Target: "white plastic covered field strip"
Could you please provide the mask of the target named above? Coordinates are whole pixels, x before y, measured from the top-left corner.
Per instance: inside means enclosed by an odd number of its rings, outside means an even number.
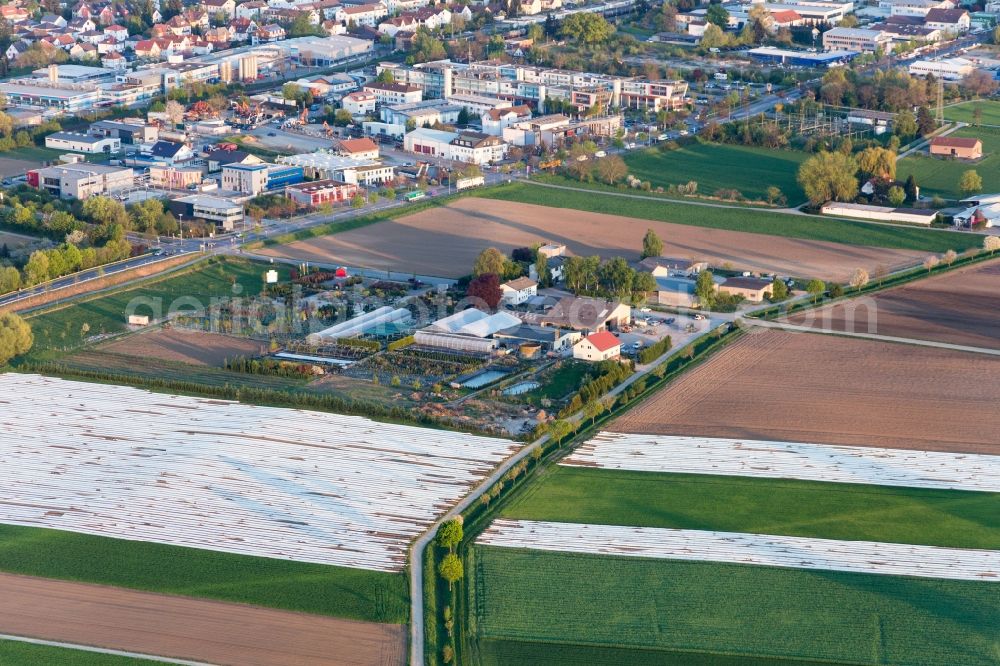
[[[847,541],[740,533],[498,519],[476,541],[482,545],[564,552],[693,561],[734,563],[754,565],[935,578],[1000,582],[1000,551],[965,549],[860,541]]]
[[[136,389],[8,373],[0,376],[0,523],[45,527],[99,535],[285,559],[387,571],[401,571],[409,542],[520,445],[512,441],[425,428],[381,423],[364,418],[298,410],[250,406],[228,401],[159,394]]]
[[[797,479],[833,482],[977,491],[1000,492],[1000,456],[849,446],[842,446],[698,437],[601,432],[583,444],[562,461],[561,465],[626,470]]]

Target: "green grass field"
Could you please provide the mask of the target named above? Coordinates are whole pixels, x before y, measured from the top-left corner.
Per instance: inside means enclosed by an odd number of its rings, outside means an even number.
[[[1000,550],[1000,494],[741,477],[655,473],[566,467],[554,467],[502,511],[503,518],[758,533],[834,539],[864,540]]]
[[[142,666],[162,663],[164,662],[113,655],[74,649],[27,643],[9,640],[0,640],[0,664],[11,666],[43,665],[48,666]]]
[[[368,621],[404,623],[408,616],[408,583],[405,575],[226,553],[146,542],[125,540],[40,528],[0,525],[0,571],[58,579],[110,585],[135,589],[213,599]]]
[[[981,117],[980,124],[985,125],[995,125],[1000,126],[1000,101],[990,100],[978,100],[961,103],[953,106],[949,106],[944,109],[944,116],[946,120],[973,124],[975,120],[974,112],[977,108],[981,110]]]
[[[206,261],[179,273],[162,277],[153,277],[134,286],[92,297],[87,297],[45,310],[28,318],[35,336],[34,348],[28,358],[37,357],[44,352],[80,347],[86,337],[107,333],[116,333],[126,330],[126,310],[131,303],[141,305],[133,310],[137,314],[152,314],[155,307],[164,316],[173,308],[180,312],[189,312],[198,307],[208,307],[211,298],[239,296],[246,297],[258,294],[262,288],[264,272],[271,267],[277,269],[283,278],[287,278],[287,267],[232,259],[219,261]],[[90,328],[84,333],[84,324]]]
[[[897,163],[897,178],[901,180],[912,174],[920,187],[922,195],[939,195],[945,198],[957,199],[963,196],[958,187],[959,180],[964,172],[971,169],[976,171],[983,180],[983,193],[993,193],[1000,192],[1000,128],[966,127],[949,135],[956,137],[973,137],[982,139],[984,157],[976,163],[920,155],[907,157]]]
[[[982,245],[980,236],[901,226],[897,227],[809,216],[783,214],[771,211],[742,208],[718,208],[678,203],[661,199],[636,199],[595,192],[587,195],[574,191],[553,189],[526,183],[516,183],[503,187],[477,192],[477,196],[548,206],[697,226],[795,238],[836,242],[855,245],[907,249],[929,252],[943,252],[949,249],[960,251]]]
[[[793,150],[781,150],[699,142],[671,151],[664,152],[655,148],[631,153],[625,159],[631,174],[644,181],[649,181],[653,187],[683,184],[693,180],[698,183],[698,193],[709,197],[720,188],[737,189],[749,200],[766,200],[766,191],[769,186],[777,186],[793,205],[805,201],[805,196],[795,179],[799,166],[808,156],[805,152]]]
[[[673,561],[475,547],[471,570],[476,598],[471,600],[478,639],[704,652],[735,657],[760,657],[825,660],[841,663],[940,666],[994,666],[1000,656],[1000,598],[996,584],[726,564]],[[660,662],[648,658],[644,663],[699,663],[664,657]]]

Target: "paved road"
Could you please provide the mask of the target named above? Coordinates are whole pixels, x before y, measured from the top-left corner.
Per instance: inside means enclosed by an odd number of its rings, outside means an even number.
[[[170,658],[134,652],[95,647],[94,646],[46,640],[6,634],[0,634],[0,642],[7,641],[19,642],[51,647],[75,650],[150,661],[187,666],[214,666],[206,662],[202,662]]]
[[[255,607],[246,605],[129,590],[120,588],[0,573],[0,632],[8,634],[216,664],[247,666],[327,666],[332,663],[371,666],[401,666],[405,660],[405,630],[404,626],[363,622]]]

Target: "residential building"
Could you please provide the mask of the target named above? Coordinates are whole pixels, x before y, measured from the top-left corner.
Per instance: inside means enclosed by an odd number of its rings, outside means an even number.
[[[964,9],[943,9],[935,8],[928,11],[925,17],[925,27],[939,30],[948,35],[958,35],[963,34],[969,31],[971,24],[971,20],[969,12]]]
[[[603,330],[591,334],[585,337],[573,346],[573,358],[594,362],[604,361],[619,358],[621,350],[621,342],[611,331]]]
[[[933,9],[952,9],[957,5],[951,0],[880,0],[879,6],[883,11],[887,9],[891,16],[914,16],[923,18]]]
[[[365,137],[354,139],[344,139],[339,141],[336,146],[337,153],[358,160],[378,160],[380,153],[378,144],[370,138]]]
[[[194,158],[194,154],[191,148],[186,144],[163,140],[157,140],[150,148],[148,152],[144,152],[141,156],[151,161],[173,166],[189,162]]]
[[[236,7],[236,2],[233,0],[202,0],[201,5],[202,9],[212,18],[221,14],[227,21],[232,19],[235,15]]]
[[[502,136],[504,129],[513,125],[519,122],[530,120],[532,113],[530,108],[526,105],[519,105],[505,108],[497,108],[491,109],[481,115],[481,125],[484,133],[493,136]]]
[[[892,39],[888,34],[880,30],[871,30],[863,28],[847,28],[835,27],[823,33],[823,45],[825,50],[849,50],[865,52],[886,51],[891,43]]]
[[[930,147],[930,154],[936,156],[942,156],[970,160],[975,160],[980,159],[983,155],[983,150],[982,141],[977,138],[968,138],[949,136],[936,137],[931,140]]]
[[[27,171],[27,184],[33,187],[45,190],[61,198],[74,198],[82,200],[88,197],[115,193],[134,186],[134,174],[132,169],[85,163],[77,163],[53,166]]]
[[[350,202],[353,197],[360,191],[356,184],[343,183],[331,180],[320,180],[291,185],[285,189],[285,195],[300,205],[308,207],[315,207],[326,203],[333,204]]]
[[[377,105],[394,105],[418,102],[423,99],[423,91],[419,87],[405,84],[393,83],[384,83],[377,82],[364,85],[363,90],[368,93],[375,95]]]
[[[644,110],[654,112],[684,108],[687,104],[686,97],[688,90],[688,82],[681,80],[626,80],[621,83],[621,108]]]
[[[339,10],[335,19],[349,25],[374,27],[378,26],[381,21],[388,16],[388,11],[385,4],[379,2],[364,4],[343,6]]]
[[[771,280],[751,277],[731,277],[725,279],[718,288],[719,292],[741,297],[751,302],[758,303],[763,301],[766,297],[770,296],[773,287]]]
[[[360,117],[374,114],[376,109],[377,98],[374,93],[360,91],[347,94],[343,97],[341,103],[343,109],[350,113],[352,117]]]
[[[537,295],[537,289],[538,283],[534,280],[527,277],[521,277],[501,284],[502,302],[511,306],[521,305]]]
[[[73,132],[57,132],[46,136],[45,143],[46,147],[51,149],[85,153],[108,153],[121,151],[121,140],[115,137],[99,136]]]

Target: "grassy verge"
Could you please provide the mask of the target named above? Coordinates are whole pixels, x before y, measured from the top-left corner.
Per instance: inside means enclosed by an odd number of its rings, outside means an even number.
[[[376,622],[404,623],[409,615],[406,575],[242,555],[138,541],[131,541],[42,528],[0,525],[0,571],[227,601]]]
[[[480,632],[485,638],[710,652],[734,656],[827,660],[855,664],[963,664],[967,666],[996,664],[996,627],[1000,625],[1000,597],[991,583],[724,564],[544,552],[476,546],[477,597],[474,605]]]
[[[566,467],[554,467],[502,511],[503,518],[773,534],[830,539],[860,540],[1000,550],[1000,494],[742,477],[661,473]]]
[[[7,640],[0,640],[0,663],[11,666],[18,665],[41,664],[48,666],[143,666],[163,663],[157,661],[58,647]]]
[[[981,123],[987,125],[1000,125],[1000,101],[990,100],[975,100],[944,108],[944,116],[946,120],[968,123],[975,123],[975,110],[979,109],[981,116]]]
[[[667,200],[637,199],[608,195],[583,196],[580,192],[554,189],[518,182],[487,191],[479,191],[478,195],[495,199],[614,215],[711,228],[855,245],[935,252],[943,252],[949,249],[960,251],[979,246],[983,240],[978,235],[900,226],[877,225],[865,222],[786,214],[764,210],[710,207],[671,202]]]

